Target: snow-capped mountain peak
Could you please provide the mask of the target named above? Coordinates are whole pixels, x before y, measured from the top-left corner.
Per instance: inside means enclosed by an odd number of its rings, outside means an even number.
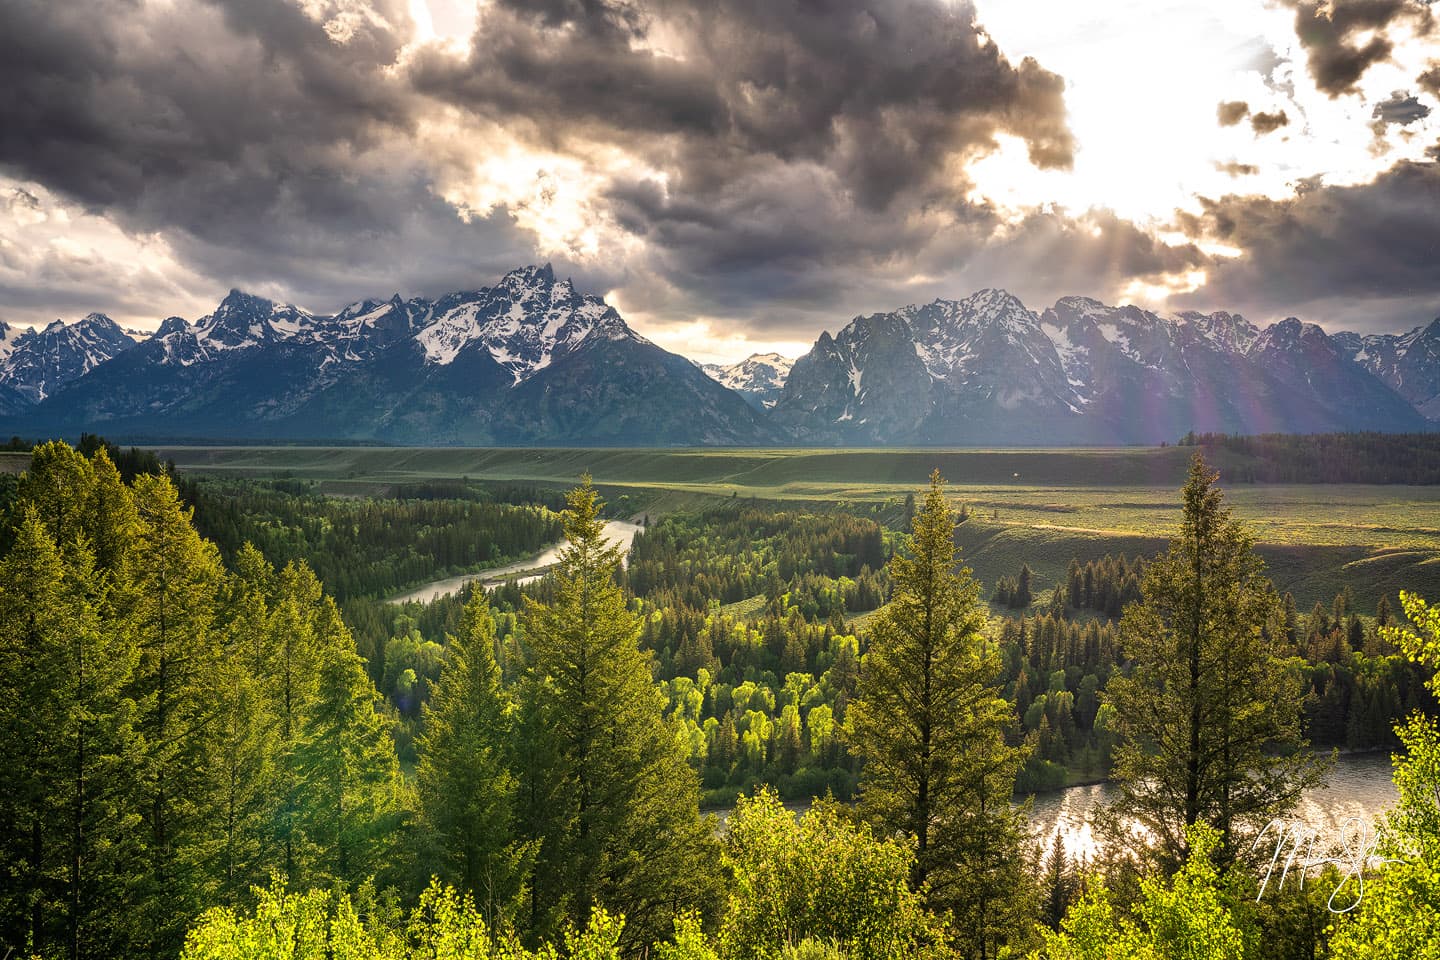
[[[465,350],[477,344],[512,375],[517,385],[551,364],[558,357],[578,349],[593,339],[641,339],[627,327],[617,312],[599,297],[579,295],[569,280],[556,281],[550,264],[540,267],[531,266],[509,272],[496,286],[445,298],[436,303],[430,318],[414,337],[430,363],[448,366]]]
[[[1260,329],[1240,315],[1222,311],[1206,314],[1196,311],[1184,311],[1176,315],[1176,320],[1218,347],[1230,353],[1242,355],[1249,353],[1260,334]]]
[[[1427,325],[1416,327],[1404,334],[1381,334],[1363,335],[1347,332],[1335,334],[1330,338],[1344,354],[1387,384],[1431,420],[1440,420],[1440,317]]]
[[[754,353],[742,361],[730,365],[710,364],[702,365],[702,369],[713,379],[740,394],[763,409],[773,406],[791,371],[795,360],[776,353]]]
[[[193,329],[197,340],[204,347],[214,350],[228,350],[245,349],[294,337],[312,324],[315,318],[309,312],[288,304],[277,303],[233,288],[213,313],[198,320]]]
[[[134,346],[136,340],[105,314],[93,313],[69,325],[57,319],[40,330],[11,331],[7,326],[0,333],[0,385],[8,387],[31,402],[38,402],[63,385],[83,375],[117,354]]]

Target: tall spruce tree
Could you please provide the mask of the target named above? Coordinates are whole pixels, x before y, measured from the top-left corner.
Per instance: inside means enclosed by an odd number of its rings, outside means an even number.
[[[211,884],[216,900],[227,905],[245,901],[252,887],[265,885],[280,866],[270,832],[271,817],[278,811],[276,780],[280,743],[271,696],[274,664],[270,621],[275,572],[254,547],[246,543],[236,555],[236,572],[227,578],[218,619],[224,624],[222,657],[209,694],[214,707],[213,736],[207,767],[210,784],[209,809]]]
[[[871,622],[857,693],[846,714],[845,733],[852,750],[861,758],[860,800],[862,815],[882,829],[901,829],[915,839],[914,881],[927,885],[930,907],[953,914],[957,947],[965,956],[993,957],[1007,937],[1022,926],[1024,817],[1009,802],[1022,751],[1007,744],[1005,735],[1013,717],[997,683],[1000,667],[998,653],[982,634],[987,618],[969,568],[957,568],[953,520],[939,472],[934,471],[905,547],[890,562],[893,599]]]
[[[297,748],[297,767],[302,778],[300,823],[312,862],[306,881],[311,884],[326,882],[354,886],[377,875],[383,884],[391,871],[402,872],[396,841],[409,805],[395,750],[390,721],[383,712],[383,702],[331,600],[324,597],[316,614],[321,651],[315,699],[305,719],[302,743]]]
[[[194,531],[190,512],[167,477],[147,475],[138,477],[133,489],[140,524],[132,575],[128,586],[129,618],[141,651],[133,688],[141,710],[139,724],[147,745],[147,762],[143,780],[147,801],[147,845],[151,861],[146,898],[150,913],[145,925],[152,936],[154,953],[178,951],[187,918],[202,907],[209,854],[205,844],[209,762],[214,704],[210,696],[220,658],[219,637],[213,623],[223,576],[218,550]]]
[[[498,930],[513,922],[534,846],[517,841],[515,808],[518,788],[513,757],[515,710],[496,661],[494,624],[484,590],[476,588],[465,607],[459,636],[449,638],[442,672],[424,712],[425,724],[419,743],[417,782],[425,836],[426,862],[444,880],[473,895],[491,930]]]
[[[26,507],[10,551],[0,564],[0,760],[8,774],[0,810],[0,946],[18,955],[66,956],[72,959],[121,955],[134,936],[134,877],[143,869],[137,776],[143,761],[143,745],[134,728],[136,707],[127,690],[137,656],[130,634],[103,621],[98,613],[101,585],[83,541],[62,553],[32,505]]]
[[[1284,610],[1244,525],[1231,517],[1213,473],[1197,453],[1182,493],[1183,511],[1179,531],[1166,553],[1147,566],[1141,600],[1125,609],[1119,629],[1121,645],[1135,666],[1125,675],[1112,678],[1104,700],[1113,706],[1116,729],[1122,736],[1113,771],[1120,795],[1102,822],[1111,833],[1126,833],[1124,818],[1133,818],[1147,831],[1165,867],[1178,868],[1188,857],[1187,828],[1204,820],[1219,831],[1218,858],[1234,859],[1249,833],[1290,809],[1305,789],[1319,782],[1325,763],[1308,752],[1301,732],[1302,684],[1297,662],[1288,658]]]
[[[321,585],[304,563],[288,563],[277,578],[268,634],[255,650],[255,663],[271,663],[267,686],[277,741],[274,809],[271,826],[280,873],[292,884],[300,880],[309,861],[302,825],[303,777],[301,766],[301,753],[307,721],[315,697],[323,654],[313,611],[322,598]]]
[[[532,812],[531,828],[540,844],[530,912],[541,934],[556,921],[581,924],[597,904],[626,917],[626,939],[643,944],[664,935],[676,914],[698,906],[710,893],[716,841],[698,814],[698,782],[675,731],[662,715],[666,700],[653,680],[649,658],[637,645],[642,626],[617,581],[622,554],[605,536],[599,495],[587,476],[568,494],[564,522],[568,545],[561,549],[551,604],[527,598],[520,622],[533,659],[524,685],[522,713],[532,727],[521,736],[539,742],[541,763],[530,762],[521,789],[548,802],[545,810]]]

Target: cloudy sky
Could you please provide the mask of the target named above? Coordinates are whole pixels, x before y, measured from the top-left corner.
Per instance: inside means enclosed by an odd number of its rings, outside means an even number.
[[[430,294],[488,284],[510,267],[548,260],[585,290],[603,292],[643,335],[700,359],[737,359],[756,349],[801,353],[821,328],[837,329],[853,315],[1003,285],[1038,310],[1068,293],[1165,309],[1225,307],[1261,323],[1295,314],[1333,329],[1405,330],[1440,313],[1440,2],[1411,0],[505,0],[4,0],[0,19],[0,320],[27,325],[99,310],[137,328],[206,313],[234,285],[322,312],[367,296]]]

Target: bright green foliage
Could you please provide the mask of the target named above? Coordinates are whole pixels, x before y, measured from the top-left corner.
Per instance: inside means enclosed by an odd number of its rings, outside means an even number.
[[[0,765],[6,771],[0,806],[0,946],[18,953],[94,957],[111,955],[127,938],[134,903],[126,882],[139,868],[137,797],[134,772],[143,760],[143,743],[135,730],[136,706],[126,687],[137,653],[128,635],[109,629],[99,616],[97,602],[103,594],[83,540],[61,554],[32,503],[26,507],[11,550],[0,564]]]
[[[541,841],[530,913],[538,934],[556,929],[556,921],[579,920],[600,903],[631,918],[630,937],[656,939],[669,930],[672,912],[700,905],[708,892],[714,842],[707,824],[698,817],[698,782],[674,729],[663,717],[665,698],[652,679],[649,657],[639,649],[640,622],[615,579],[621,564],[620,551],[605,540],[598,496],[588,478],[568,495],[564,523],[569,544],[561,551],[553,603],[528,599],[520,623],[533,657],[523,695],[528,704],[521,715],[535,726],[521,737],[541,741],[540,758],[526,773],[525,791],[545,798],[543,807],[530,810],[532,839]]]
[[[511,752],[515,723],[514,710],[509,691],[504,688],[494,654],[495,634],[491,613],[483,591],[476,590],[467,604],[460,636],[450,638],[439,683],[424,711],[425,733],[421,739],[417,783],[427,847],[423,862],[444,880],[476,898],[491,929],[513,918],[533,849],[516,841],[515,805],[518,786]]]
[[[292,895],[279,883],[270,888],[257,890],[257,905],[252,915],[242,915],[229,908],[214,909],[204,915],[188,935],[180,960],[561,960],[619,960],[618,945],[624,921],[596,909],[584,931],[566,930],[561,945],[546,944],[531,952],[510,939],[495,937],[469,898],[458,895],[453,889],[433,883],[421,896],[402,932],[364,921],[348,896],[323,889]]]
[[[1009,934],[1025,924],[1020,914],[1026,887],[1020,871],[1023,818],[1009,803],[1021,752],[1004,740],[1013,715],[997,684],[999,657],[982,633],[987,617],[968,567],[955,571],[954,524],[938,471],[916,516],[907,552],[891,560],[892,600],[872,621],[857,694],[846,715],[846,736],[852,750],[862,758],[861,813],[878,829],[902,829],[916,841],[914,882],[925,885],[932,908],[954,911],[954,931],[966,955],[992,957]]]
[[[314,858],[310,872],[312,880],[331,880],[343,883],[373,876],[393,867],[391,839],[402,823],[407,804],[388,721],[380,711],[382,702],[329,599],[321,615],[327,624],[316,699],[306,720],[304,738],[298,749],[298,766],[304,782],[301,825]]]
[[[64,444],[46,444],[21,480],[0,543],[0,753],[9,781],[0,795],[0,953],[72,957],[175,956],[186,925],[207,905],[245,903],[251,887],[276,873],[350,886],[396,861],[398,815],[405,800],[387,721],[338,614],[307,569],[293,566],[279,576],[254,550],[239,550],[234,576],[224,573],[213,546],[197,536],[169,478],[151,473],[127,486],[102,446],[90,461]]]
[[[1401,801],[1384,824],[1379,855],[1396,860],[1366,879],[1363,899],[1354,913],[1341,919],[1333,946],[1335,957],[1345,960],[1374,957],[1440,959],[1440,728],[1434,720],[1416,715],[1397,729],[1406,752],[1395,755],[1395,781]],[[1432,669],[1440,667],[1440,606],[1430,606],[1415,594],[1401,593],[1402,608],[1415,629],[1387,627],[1384,632],[1410,658]],[[1440,673],[1431,677],[1430,688],[1440,694]]]
[[[139,524],[132,568],[124,594],[140,654],[133,683],[141,708],[140,727],[149,747],[143,778],[151,869],[145,896],[152,913],[145,926],[154,932],[156,950],[171,952],[178,947],[185,919],[204,909],[203,888],[195,881],[207,868],[205,804],[209,784],[206,775],[214,727],[211,688],[221,657],[221,642],[214,621],[223,574],[217,550],[195,533],[189,514],[168,477],[148,475],[137,478],[133,493]]]
[[[1245,527],[1231,517],[1212,473],[1197,454],[1184,490],[1181,528],[1167,552],[1147,566],[1140,601],[1126,608],[1120,627],[1121,647],[1137,664],[1129,675],[1112,678],[1104,700],[1115,707],[1114,722],[1122,737],[1113,772],[1121,794],[1111,811],[1142,824],[1166,865],[1177,865],[1188,856],[1187,827],[1207,821],[1220,831],[1219,857],[1229,861],[1244,847],[1244,837],[1285,812],[1321,777],[1324,765],[1306,750],[1300,727],[1303,692],[1296,664],[1278,657],[1283,630],[1283,610]],[[1125,828],[1112,821],[1111,833],[1123,834]]]
[[[946,955],[942,924],[925,910],[921,896],[909,886],[914,857],[909,843],[900,838],[878,839],[867,826],[849,823],[834,805],[820,802],[798,819],[766,789],[752,798],[743,798],[729,820],[723,860],[729,875],[728,900],[721,922],[718,954],[727,960],[785,957],[787,949],[808,940],[835,945],[846,955],[882,960]],[[682,925],[676,927],[682,943],[694,932]],[[709,954],[697,952],[673,956],[702,958]]]
[[[1032,955],[1032,960],[1235,960],[1255,953],[1255,934],[1232,905],[1234,898],[1213,863],[1220,835],[1203,823],[1187,830],[1188,861],[1170,881],[1151,876],[1141,882],[1141,899],[1135,910],[1135,921],[1118,915],[1102,882],[1095,878],[1084,896],[1067,914],[1058,933],[1044,930],[1044,947]]]

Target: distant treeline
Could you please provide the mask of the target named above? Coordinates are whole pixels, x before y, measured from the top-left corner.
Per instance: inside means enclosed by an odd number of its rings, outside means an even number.
[[[468,492],[464,498],[446,498],[437,485],[402,493],[415,495],[406,499],[345,499],[322,496],[303,480],[187,479],[178,481],[184,500],[194,506],[194,523],[203,536],[215,542],[226,559],[231,561],[246,542],[254,544],[267,559],[280,568],[292,561],[305,561],[339,602],[361,597],[377,598],[433,578],[439,573],[468,571],[530,556],[562,537],[559,515],[542,505],[495,502],[490,495]]]
[[[1400,434],[1371,432],[1338,434],[1233,436],[1222,434],[1187,434],[1178,445],[1204,447],[1207,459],[1218,466],[1226,483],[1352,483],[1425,485],[1440,484],[1440,433]]]

